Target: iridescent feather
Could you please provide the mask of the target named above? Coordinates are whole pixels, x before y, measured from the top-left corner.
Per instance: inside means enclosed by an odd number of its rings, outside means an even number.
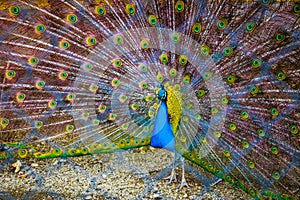
[[[206,1],[146,0],[136,1],[98,0],[93,2],[76,0],[64,1],[18,1],[1,1],[0,10],[0,88],[0,159],[9,161],[11,157],[25,159],[31,157],[40,158],[68,157],[121,151],[151,145],[152,135],[163,118],[166,123],[171,142],[174,138],[174,147],[166,148],[177,153],[212,174],[214,178],[206,177],[206,182],[213,183],[216,177],[246,192],[250,198],[260,199],[271,197],[277,199],[299,199],[300,121],[300,93],[300,39],[299,2],[281,2],[273,0],[247,1]],[[157,93],[163,84],[169,96],[167,102],[158,102]]]

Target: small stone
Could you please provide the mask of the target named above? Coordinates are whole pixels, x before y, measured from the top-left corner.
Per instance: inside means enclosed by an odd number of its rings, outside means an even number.
[[[24,179],[25,178],[29,175],[27,174],[23,174],[19,176]]]
[[[22,164],[18,159],[17,162],[13,163],[12,165],[15,169],[16,167],[15,172],[15,173],[19,172],[22,165]]]
[[[37,167],[40,166],[36,163],[32,163],[31,166],[33,167]]]
[[[56,166],[58,164],[58,160],[56,160],[53,164],[53,166]]]
[[[89,195],[84,198],[87,200],[92,199],[92,197],[93,196]]]
[[[146,151],[142,150],[139,152],[144,155],[145,153],[146,155]]]
[[[51,196],[47,196],[46,199],[47,200],[52,200],[52,197]]]
[[[154,196],[152,197],[157,198],[161,196],[157,193],[156,193],[152,195]]]

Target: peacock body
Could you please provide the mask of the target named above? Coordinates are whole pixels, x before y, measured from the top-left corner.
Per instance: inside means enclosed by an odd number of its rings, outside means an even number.
[[[217,178],[245,191],[249,198],[262,199],[267,197],[277,199],[299,199],[300,159],[300,102],[300,39],[299,2],[284,2],[268,0],[256,1],[206,1],[196,0],[188,1],[164,0],[118,1],[112,0],[24,1],[1,1],[0,76],[1,95],[0,112],[1,124],[0,128],[1,152],[0,157],[3,161],[12,159],[69,157],[121,151],[150,145],[175,152],[213,175],[205,178],[210,185]],[[161,99],[162,85],[167,95],[165,100]]]

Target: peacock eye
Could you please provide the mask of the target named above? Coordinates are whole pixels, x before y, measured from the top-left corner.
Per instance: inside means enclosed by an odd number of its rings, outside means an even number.
[[[200,23],[195,23],[193,26],[192,31],[193,29],[193,33],[198,34],[202,31],[201,30],[202,27]]]
[[[182,55],[180,55],[179,58],[179,63],[181,66],[185,66],[187,64],[188,60],[188,58],[186,56]]]
[[[225,56],[229,56],[232,55],[233,51],[234,50],[230,47],[226,47],[223,52]]]
[[[106,13],[106,9],[104,7],[96,6],[94,12],[95,14],[100,15],[105,15]]]
[[[264,137],[265,135],[265,131],[262,129],[260,129],[256,132],[258,132],[259,137]]]
[[[116,68],[120,68],[122,65],[122,61],[119,59],[114,59],[113,62],[113,66]]]
[[[170,76],[174,78],[175,77],[176,77],[178,72],[177,71],[177,70],[173,68],[172,67],[169,71]]]
[[[157,25],[157,17],[153,15],[150,15],[148,18],[148,20],[149,24],[153,26]]]
[[[123,103],[129,98],[125,95],[123,94],[122,93],[119,97],[120,102]]]
[[[241,114],[242,119],[245,120],[249,118],[249,116],[248,112],[244,111],[242,111]]]
[[[212,109],[211,107],[211,112],[213,115],[218,113],[219,111],[217,108],[213,107]]]
[[[89,36],[85,39],[87,44],[87,45],[91,46],[96,44],[96,38],[91,36]]]
[[[275,34],[275,38],[276,42],[280,43],[284,41],[285,41],[286,37],[286,34],[282,32],[279,32]]]
[[[69,48],[70,45],[68,41],[64,40],[61,40],[59,44],[60,48],[65,49]]]
[[[28,60],[28,64],[31,64],[29,65],[34,66],[38,64],[39,60],[37,57],[31,56]]]
[[[263,5],[264,4],[268,4],[270,0],[262,0]]]
[[[149,41],[146,39],[142,39],[140,43],[141,50],[142,49],[147,50],[149,47]]]
[[[48,102],[48,107],[51,109],[55,109],[57,105],[57,102],[54,100],[52,100]]]
[[[222,134],[220,133],[222,132],[216,131],[214,134],[214,135],[216,138],[220,138]]]
[[[235,76],[233,75],[229,75],[227,78],[228,85],[229,84],[233,84],[236,80]]]
[[[12,6],[9,8],[9,12],[14,15],[19,15],[20,13],[20,8],[17,6]]]
[[[11,71],[7,74],[11,77],[15,76],[15,72],[13,71]]]
[[[252,62],[252,66],[253,68],[257,68],[261,66],[262,62],[260,59],[254,59]]]
[[[7,119],[2,119],[1,124],[3,125],[7,125],[9,122],[9,120]]]
[[[286,74],[283,72],[278,72],[276,78],[277,76],[277,79],[281,81],[285,79],[286,79]]]
[[[247,141],[243,141],[242,144],[243,148],[245,148],[245,149],[249,147],[249,142]]]
[[[145,89],[149,88],[148,87],[148,83],[146,81],[142,81],[139,83],[139,87],[144,90]]]
[[[168,63],[169,59],[169,58],[168,54],[164,53],[163,54],[162,53],[160,57],[159,57],[161,62],[164,64]]]
[[[231,181],[231,178],[228,174],[226,177],[225,175],[225,180],[229,181],[230,179]]]
[[[75,23],[77,20],[77,16],[74,14],[71,14],[67,15],[67,21],[70,23]]]
[[[124,40],[122,35],[120,34],[118,34],[114,36],[114,42],[116,45],[120,45],[123,44]]]
[[[297,5],[294,5],[293,10],[294,13],[299,14],[300,12],[300,8],[299,4],[295,4]]]
[[[46,27],[42,24],[40,24],[35,27],[35,32],[39,34],[43,33],[46,29]]]
[[[184,76],[183,79],[183,83],[185,84],[189,84],[191,80],[191,78],[189,74],[188,74]]]
[[[233,131],[236,130],[236,125],[234,123],[230,123],[229,125],[229,129]]]
[[[56,148],[55,151],[55,153],[60,153],[61,151],[61,149],[60,148]]]
[[[181,38],[181,35],[179,33],[175,32],[176,33],[172,33],[170,36],[171,39],[173,43],[177,43],[180,42]]]
[[[68,75],[68,73],[64,71],[60,71],[62,72],[59,72],[58,77],[59,79],[64,81],[65,80],[67,79]]]
[[[21,93],[21,95],[20,93],[18,97],[21,99],[24,99],[25,98],[25,94]]]
[[[227,26],[228,22],[228,20],[226,19],[220,19],[217,24],[219,29],[223,29]]]
[[[272,145],[271,150],[272,154],[277,155],[279,151],[278,148],[279,147],[273,146]]]
[[[23,103],[25,99],[26,95],[24,93],[20,92],[18,92],[16,96],[16,99],[18,103]]]
[[[197,96],[200,98],[201,98],[206,94],[205,90],[201,89],[200,88],[197,92]]]
[[[254,86],[250,88],[250,93],[254,96],[259,93],[260,90],[259,90],[258,86]]]
[[[223,105],[227,105],[229,102],[229,98],[228,97],[225,97],[221,98],[221,101]]]
[[[251,23],[248,23],[246,26],[246,31],[248,32],[252,32],[255,28],[255,24]]]
[[[135,8],[136,7],[132,4],[127,4],[126,7],[126,12],[131,15],[134,15],[136,11]]]
[[[206,44],[202,44],[204,45],[201,45],[200,51],[201,55],[205,56],[209,55],[210,51],[210,49]]]
[[[256,193],[255,190],[251,189],[249,191],[250,196],[254,197]]]
[[[36,129],[37,128],[40,128],[43,124],[43,122],[41,121],[37,121],[35,124]]]
[[[10,79],[8,80],[12,80],[16,75],[16,72],[13,70],[7,70],[5,73],[5,78]]]
[[[249,161],[248,164],[249,168],[253,169],[255,167],[255,163],[253,161]]]
[[[277,180],[280,178],[280,173],[278,171],[274,171],[273,173],[273,177],[276,181]]]
[[[75,98],[75,94],[72,93],[68,95],[69,100],[70,99],[74,99]]]
[[[297,126],[296,125],[292,125],[290,128],[291,133],[293,134],[297,134],[298,132],[299,131]]]
[[[270,111],[272,116],[275,117],[279,115],[279,112],[277,108],[271,108]]]
[[[143,72],[147,72],[147,65],[144,64],[144,63],[140,63],[142,64],[139,64],[138,69],[139,67],[139,71]]]
[[[184,10],[184,2],[182,1],[177,1],[175,5],[175,7],[176,11],[181,12]]]

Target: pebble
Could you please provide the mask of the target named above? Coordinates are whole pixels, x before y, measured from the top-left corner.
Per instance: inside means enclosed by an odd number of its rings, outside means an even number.
[[[89,195],[85,197],[85,200],[89,200],[93,198],[91,197],[93,196]]]
[[[23,174],[19,176],[22,178],[25,178],[29,175],[27,174]]]
[[[16,168],[15,171],[15,173],[19,172],[22,165],[22,164],[18,159],[16,162],[11,165],[15,168]]]
[[[161,197],[160,196],[160,194],[156,193],[152,196],[155,198]]]
[[[58,160],[55,160],[52,165],[55,166],[58,164]]]
[[[37,167],[40,166],[36,163],[32,163],[31,166],[33,167]]]

